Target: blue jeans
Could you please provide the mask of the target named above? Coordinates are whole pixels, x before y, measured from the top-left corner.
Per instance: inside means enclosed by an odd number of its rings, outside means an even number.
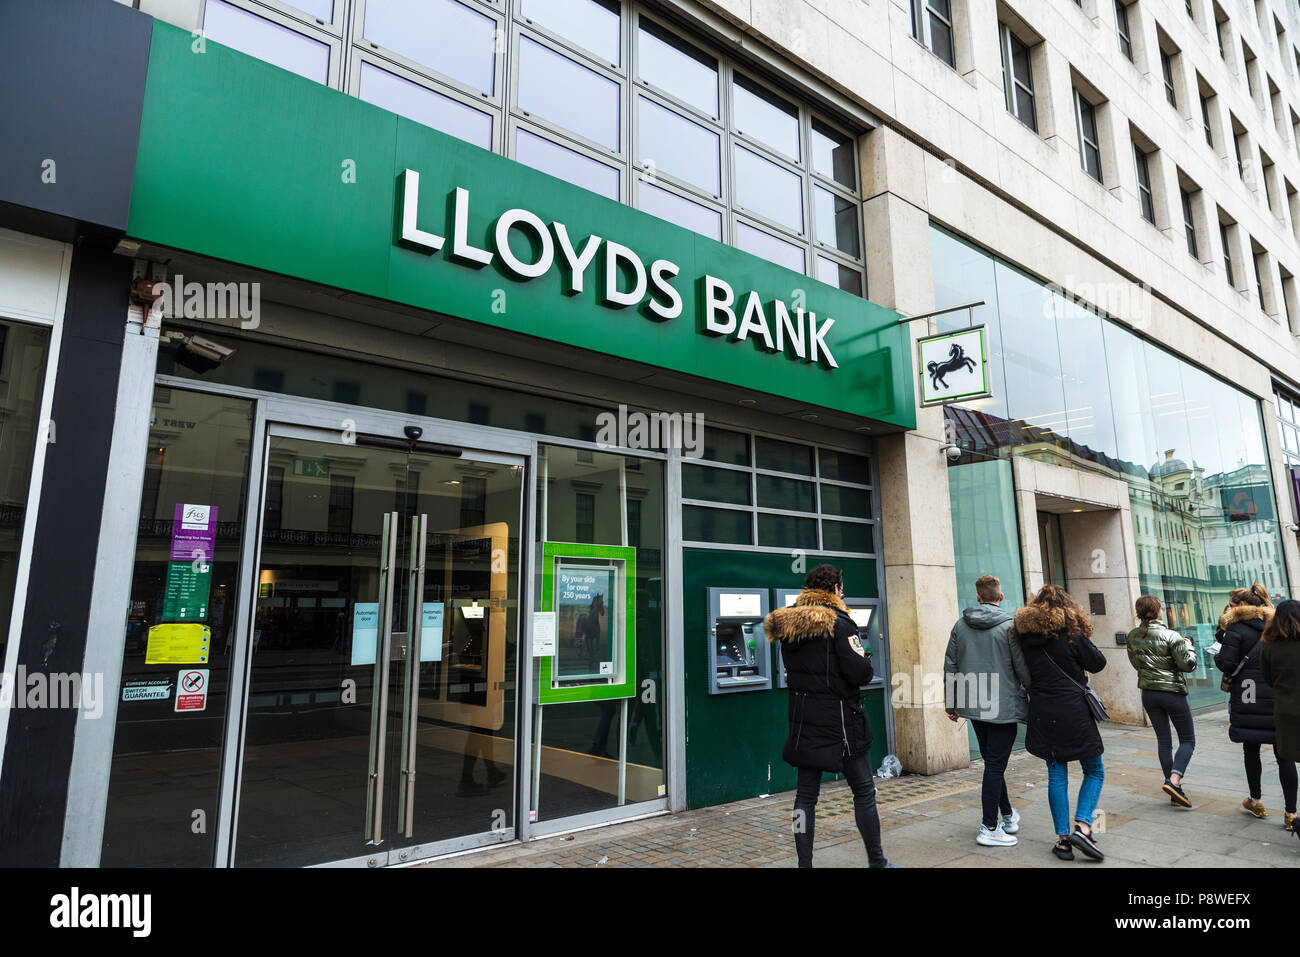
[[[1084,777],[1080,786],[1075,814],[1073,820],[1085,823],[1091,827],[1104,780],[1104,769],[1101,755],[1079,761]],[[1072,830],[1069,808],[1067,764],[1059,763],[1054,760],[1046,761],[1049,779],[1048,784],[1049,805],[1057,835],[1068,835]]]

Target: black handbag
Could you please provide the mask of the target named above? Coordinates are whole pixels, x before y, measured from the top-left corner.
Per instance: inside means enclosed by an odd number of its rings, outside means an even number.
[[[1094,690],[1085,685],[1081,685],[1069,676],[1055,659],[1044,649],[1044,653],[1062,675],[1083,692],[1086,703],[1092,718],[1098,722],[1109,720],[1109,716],[1104,704]]]
[[[1225,673],[1221,680],[1220,688],[1222,692],[1231,693],[1233,688],[1233,683],[1251,656],[1260,645],[1261,641],[1257,639],[1256,644],[1244,655],[1230,676]]]

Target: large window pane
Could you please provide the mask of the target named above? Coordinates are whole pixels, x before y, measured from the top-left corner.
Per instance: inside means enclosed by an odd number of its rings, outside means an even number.
[[[869,490],[827,484],[823,483],[820,487],[821,495],[821,514],[848,516],[867,519],[872,517],[871,506],[871,494]]]
[[[682,469],[683,497],[730,504],[751,505],[751,473],[703,466],[683,464]]]
[[[360,73],[359,98],[388,110],[486,149],[492,149],[492,116],[467,106],[455,100],[376,67],[363,61]]]
[[[820,449],[819,454],[819,474],[822,479],[856,483],[867,485],[871,484],[870,460],[867,456],[825,449]]]
[[[1112,417],[1109,413],[1112,394],[1105,363],[1097,361],[1104,353],[1101,317],[1064,296],[1053,293],[1066,405],[1066,432],[1071,442],[1072,454],[1115,468],[1117,454]]]
[[[722,240],[722,215],[718,211],[692,201],[642,180],[637,182],[638,207],[645,212],[694,231],[717,241]]]
[[[476,89],[490,94],[494,93],[496,23],[493,19],[452,0],[367,0],[365,7],[364,35],[366,39]]]
[[[817,239],[854,257],[859,255],[857,203],[816,185],[813,189]]]
[[[941,229],[931,227],[931,251],[935,289],[935,308],[943,308],[981,300],[986,304],[969,312],[965,310],[936,317],[937,332],[948,332],[966,328],[969,322],[986,325],[988,339],[989,361],[988,368],[993,395],[989,398],[963,401],[960,406],[987,414],[990,420],[986,436],[979,442],[991,441],[1000,446],[1008,442],[1006,431],[1007,405],[1001,334],[997,311],[998,301],[994,262],[991,256]],[[970,436],[959,432],[959,442],[964,444]]]
[[[813,483],[781,478],[760,474],[756,477],[759,506],[791,511],[816,512],[815,492]]]
[[[755,440],[756,462],[758,469],[812,476],[814,472],[812,447],[759,436]]]
[[[620,65],[620,17],[616,0],[524,0],[520,8],[524,17],[578,45],[614,66]]]
[[[736,245],[741,249],[800,273],[804,272],[804,250],[800,247],[772,236],[765,232],[742,222],[737,222]]]
[[[671,33],[642,18],[638,32],[638,75],[640,79],[713,117],[718,117],[718,81],[716,60],[694,49]]]
[[[33,460],[38,440],[44,439],[39,421],[50,332],[44,328],[0,320],[0,479],[0,661],[3,661],[15,590],[19,554],[28,498]]]
[[[197,833],[190,827],[195,809],[204,809],[210,822],[215,819],[222,762],[221,750],[239,593],[250,575],[240,575],[240,556],[253,402],[161,387],[155,391],[122,657],[122,697],[117,708],[101,859],[104,866],[212,866],[215,830]],[[180,506],[201,508],[211,528],[205,573],[190,560],[171,560],[174,523]],[[209,630],[206,653],[196,645],[192,662],[148,663],[151,628],[170,625],[175,629]],[[173,687],[182,664],[208,669],[209,700],[203,714],[187,714],[176,710],[173,694],[158,698],[147,691]]]
[[[759,540],[758,544],[762,546],[798,549],[817,549],[817,519],[802,518],[761,513],[758,516]]]
[[[723,544],[752,544],[751,512],[747,511],[738,511],[686,506],[682,510],[683,536],[684,541]]]
[[[818,256],[816,260],[816,274],[818,279],[823,282],[859,296],[864,295],[861,273],[856,269],[837,262],[824,256]]]
[[[618,84],[532,40],[522,38],[519,47],[519,107],[527,112],[535,114],[614,150],[619,148],[620,113]]]
[[[750,439],[747,434],[707,426],[705,433],[702,457],[707,460],[728,464],[750,466],[749,443]]]
[[[802,177],[738,145],[735,148],[735,198],[738,205],[798,232],[803,232]]]
[[[733,84],[733,110],[734,128],[741,133],[797,160],[801,158],[799,139],[799,117],[797,108],[745,77],[737,75]]]
[[[822,548],[827,551],[840,551],[870,553],[874,552],[873,526],[868,524],[830,521],[823,520],[821,524],[823,540]]]
[[[1041,283],[998,261],[995,268],[1001,329],[1006,369],[1007,400],[1011,415],[1012,441],[1028,454],[1036,454],[1036,447],[1066,445],[1066,420],[1060,356],[1052,306]]]
[[[698,187],[714,195],[721,195],[720,172],[720,139],[718,135],[641,95],[638,101],[637,159],[639,163],[652,163],[654,168]]]
[[[813,119],[811,129],[811,147],[813,170],[819,174],[830,178],[850,189],[854,189],[856,185],[855,157],[852,138],[822,123],[818,119]]]
[[[1155,463],[1157,441],[1149,403],[1146,367],[1141,340],[1113,322],[1103,322],[1103,332],[1108,378],[1111,391],[1110,398],[1120,469],[1135,477],[1145,479]]]
[[[1003,607],[1014,608],[1024,604],[1023,582],[1012,463],[1005,458],[961,463],[947,469],[950,498],[959,607],[968,607],[978,604],[974,581],[996,568],[1006,599]]]
[[[205,38],[225,45],[323,84],[329,80],[329,46],[267,19],[252,14],[219,0],[207,0],[203,29]]]
[[[620,171],[520,128],[516,134],[516,159],[520,162],[616,201],[620,199]]]

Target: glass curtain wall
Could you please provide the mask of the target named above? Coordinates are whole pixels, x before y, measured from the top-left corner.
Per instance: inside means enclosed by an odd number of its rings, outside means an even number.
[[[946,408],[950,432],[967,453],[949,472],[960,580],[972,576],[962,561],[984,564],[999,561],[1020,572],[1016,547],[1016,515],[1010,499],[1011,456],[1019,455],[1122,479],[1128,484],[1140,588],[1163,599],[1169,625],[1192,638],[1201,654],[1191,685],[1194,705],[1220,700],[1217,671],[1204,651],[1211,642],[1229,590],[1259,581],[1278,599],[1286,587],[1280,533],[1259,405],[1251,396],[936,226],[930,231],[937,308],[982,298],[988,304],[975,310],[974,322],[987,324],[993,397]],[[965,328],[968,316],[964,311],[939,318],[939,332]]]

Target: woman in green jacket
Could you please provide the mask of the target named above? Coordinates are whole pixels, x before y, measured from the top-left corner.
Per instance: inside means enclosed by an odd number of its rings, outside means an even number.
[[[1137,671],[1143,706],[1157,737],[1159,758],[1164,776],[1163,791],[1170,795],[1171,804],[1183,807],[1193,806],[1180,785],[1195,747],[1194,727],[1187,696],[1188,691],[1184,673],[1193,671],[1198,663],[1192,641],[1165,627],[1159,619],[1161,615],[1160,599],[1145,594],[1137,600],[1135,609],[1141,624],[1127,634],[1127,651],[1130,662]],[[1176,755],[1172,749],[1171,724],[1177,732],[1179,743]]]

